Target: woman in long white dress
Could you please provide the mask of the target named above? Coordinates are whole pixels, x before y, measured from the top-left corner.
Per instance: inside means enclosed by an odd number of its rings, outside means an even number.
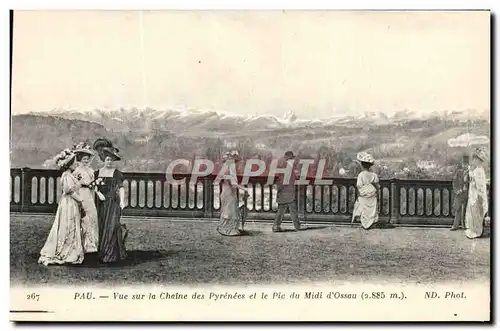
[[[39,263],[46,265],[53,264],[81,264],[84,259],[84,252],[82,243],[81,228],[81,220],[80,207],[82,200],[78,193],[80,186],[77,179],[72,174],[76,167],[76,155],[69,150],[65,150],[56,156],[55,161],[62,173],[61,177],[62,195],[59,202],[54,222],[50,231],[47,239],[40,253]]]
[[[98,220],[97,211],[94,198],[94,191],[91,186],[91,185],[94,180],[94,170],[89,165],[94,155],[89,145],[79,144],[74,151],[78,165],[73,174],[79,181],[81,186],[78,192],[82,200],[83,213],[81,221],[82,240],[85,253],[97,252],[98,248],[98,240],[99,236],[98,229]]]
[[[380,187],[378,175],[370,170],[374,163],[374,158],[368,153],[363,152],[357,154],[357,160],[360,162],[363,169],[359,174],[357,178],[357,183],[358,197],[355,203],[352,219],[352,223],[356,218],[360,218],[361,226],[365,229],[369,229],[378,222],[379,216],[379,203],[378,199]]]
[[[242,234],[242,230],[239,229],[241,218],[238,202],[237,191],[239,189],[247,193],[247,188],[237,183],[237,178],[236,174],[232,173],[228,170],[224,175],[229,175],[232,179],[222,179],[222,191],[220,197],[221,201],[220,212],[220,220],[216,230],[222,235],[227,236],[238,236]],[[224,157],[228,166],[230,162],[235,162],[235,169],[238,173],[239,167],[239,161],[241,160],[237,151],[233,151],[232,153],[226,153]]]
[[[470,178],[468,198],[465,219],[465,234],[467,238],[472,239],[478,238],[482,236],[484,229],[484,220],[488,210],[487,181],[484,169],[483,164],[487,159],[487,152],[482,149],[478,149],[473,153],[472,160],[472,167],[469,173]]]

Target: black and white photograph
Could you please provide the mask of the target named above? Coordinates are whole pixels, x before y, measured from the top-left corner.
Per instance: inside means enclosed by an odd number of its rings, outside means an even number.
[[[491,14],[488,10],[449,11],[221,10],[74,10],[12,10],[12,53],[10,147],[10,317],[12,321],[60,320],[114,321],[490,321],[490,301],[492,197]]]

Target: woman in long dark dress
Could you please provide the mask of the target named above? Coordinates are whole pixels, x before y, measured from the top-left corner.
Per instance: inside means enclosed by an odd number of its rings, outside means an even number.
[[[99,242],[98,257],[101,263],[110,263],[119,261],[127,258],[127,254],[125,246],[125,242],[128,231],[125,226],[120,221],[122,209],[124,208],[124,201],[123,174],[113,166],[113,162],[121,159],[117,149],[113,147],[108,140],[105,147],[102,147],[102,139],[95,142],[94,147],[98,152],[101,159],[105,166],[95,172],[96,184],[97,189],[105,199],[103,201],[101,196],[96,202],[98,216],[99,232]]]

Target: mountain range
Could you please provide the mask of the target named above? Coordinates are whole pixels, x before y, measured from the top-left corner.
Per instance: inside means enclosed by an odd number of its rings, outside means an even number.
[[[358,115],[347,115],[313,119],[301,119],[291,110],[280,117],[269,115],[240,115],[211,110],[185,108],[164,110],[128,108],[114,109],[96,109],[90,110],[56,109],[44,112],[40,111],[12,116],[11,131],[11,166],[40,168],[46,159],[74,143],[82,141],[90,143],[98,137],[108,137],[119,147],[124,157],[122,166],[125,171],[164,171],[168,162],[178,157],[189,158],[200,156],[217,159],[227,148],[236,148],[246,156],[258,155],[262,158],[279,157],[289,149],[304,157],[315,157],[320,154],[328,156],[336,166],[331,175],[338,175],[338,168],[346,167],[360,150],[370,151],[381,163],[388,165],[393,173],[420,160],[432,161],[442,168],[454,163],[464,151],[458,148],[449,148],[447,140],[468,132],[490,137],[490,111],[435,111],[424,114],[405,110],[389,114],[381,112],[369,112]]]

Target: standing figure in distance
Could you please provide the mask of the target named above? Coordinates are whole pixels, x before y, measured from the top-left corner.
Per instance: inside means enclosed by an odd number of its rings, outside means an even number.
[[[465,216],[468,197],[469,183],[469,157],[465,154],[462,159],[462,163],[458,165],[457,169],[454,176],[453,182],[453,206],[455,215],[454,220],[452,226],[450,230],[454,231],[464,227],[464,222]]]
[[[95,172],[96,183],[97,190],[104,196],[104,200],[98,199],[96,204],[98,216],[99,234],[99,239],[98,258],[101,263],[111,263],[126,259],[127,255],[125,246],[125,242],[128,232],[125,226],[120,221],[122,211],[125,206],[125,194],[123,186],[124,175],[113,165],[113,162],[121,160],[118,149],[114,147],[110,141],[104,138],[100,138],[94,143],[93,148],[97,151],[100,158],[104,163],[104,166]]]
[[[238,188],[239,189],[247,193],[247,188],[239,184],[238,183],[237,174],[234,174],[228,169],[225,174],[230,176],[233,180],[226,179],[222,180],[222,189],[220,197],[221,201],[220,212],[220,220],[216,230],[222,235],[227,236],[238,236],[242,234],[239,228],[241,220],[240,212],[238,204],[239,203],[237,193]],[[230,153],[226,153],[223,157],[225,165],[231,166],[229,165],[234,162],[236,173],[239,169],[241,160],[237,151],[234,151]]]
[[[300,230],[300,224],[298,216],[298,212],[296,194],[296,188],[295,181],[298,176],[298,172],[295,168],[295,156],[292,151],[287,151],[284,156],[284,160],[286,161],[288,167],[292,167],[292,173],[289,182],[285,184],[285,179],[283,174],[279,176],[278,182],[277,195],[278,210],[274,222],[272,229],[273,232],[282,232],[281,223],[285,212],[288,208],[295,230]]]
[[[44,245],[40,253],[38,263],[46,265],[53,264],[81,264],[84,259],[84,252],[82,243],[81,228],[81,220],[80,207],[82,200],[78,193],[80,186],[76,178],[72,174],[76,167],[76,155],[67,149],[57,155],[53,160],[58,167],[62,172],[61,179],[62,195],[59,201],[54,222]]]
[[[373,156],[365,152],[357,153],[357,159],[360,163],[363,170],[358,174],[356,186],[359,194],[354,206],[353,214],[351,223],[353,223],[355,219],[359,217],[361,225],[364,229],[369,229],[378,222],[379,216],[379,202],[378,200],[380,188],[379,183],[379,179],[376,173],[372,172],[371,169],[375,162]]]
[[[479,148],[473,153],[472,160],[472,165],[470,173],[469,172],[470,180],[469,191],[465,217],[465,234],[467,238],[473,239],[483,236],[484,224],[485,217],[488,211],[487,182],[486,175],[482,164],[487,161],[488,156],[486,150]]]
[[[98,228],[97,211],[95,203],[95,196],[94,191],[91,186],[94,180],[94,170],[89,166],[95,154],[91,151],[90,146],[80,143],[75,148],[73,151],[76,155],[76,159],[78,163],[77,169],[72,174],[79,180],[80,186],[79,194],[82,199],[82,204],[84,215],[82,215],[81,226],[83,246],[85,253],[97,252],[98,248],[98,239],[99,235]]]

